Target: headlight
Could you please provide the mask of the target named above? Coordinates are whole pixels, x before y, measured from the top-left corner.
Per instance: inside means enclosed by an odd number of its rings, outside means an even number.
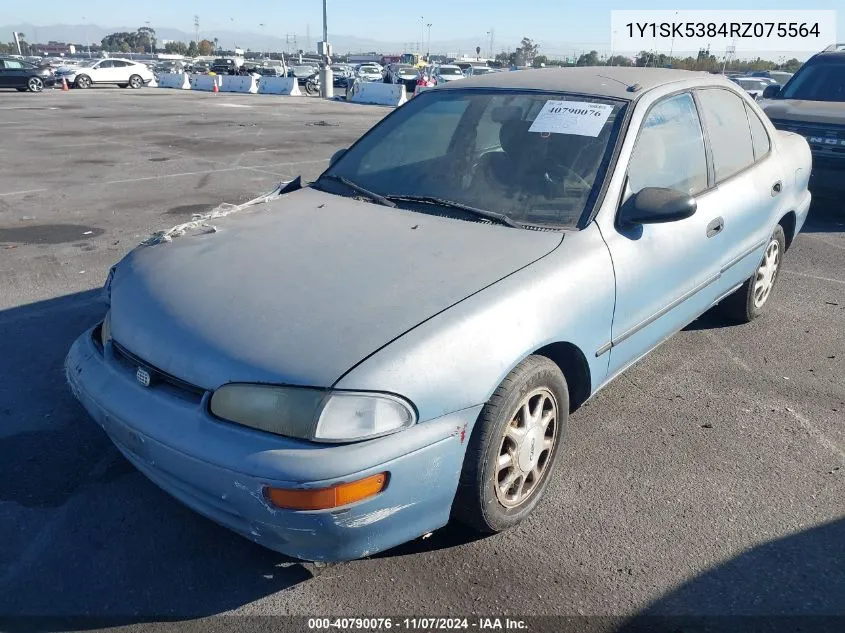
[[[105,348],[107,342],[111,340],[112,336],[111,335],[110,310],[106,313],[100,331],[100,341],[103,347]]]
[[[413,425],[416,421],[416,414],[412,406],[400,398],[387,394],[319,390],[309,388],[231,383],[221,387],[211,396],[210,409],[215,416],[242,425],[280,435],[315,441],[332,442],[356,441],[388,434]]]

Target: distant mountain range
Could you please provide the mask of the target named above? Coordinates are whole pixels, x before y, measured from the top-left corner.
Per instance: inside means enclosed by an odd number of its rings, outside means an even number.
[[[29,43],[45,43],[52,41],[81,44],[99,42],[110,33],[135,31],[139,27],[104,27],[97,25],[61,25],[35,26],[30,24],[0,26],[0,41],[11,41],[13,31],[24,33]],[[229,49],[237,47],[259,51],[268,50],[282,52],[299,50],[316,52],[317,42],[321,36],[316,30],[309,38],[302,34],[291,35],[288,40],[284,34],[267,34],[226,30],[210,31],[200,29],[200,38],[212,40],[216,37],[223,48]],[[382,41],[341,34],[329,34],[329,40],[337,54],[369,52],[373,51],[387,53],[417,52],[417,39],[412,32],[406,41]],[[488,36],[482,33],[476,36],[453,40],[431,42],[431,52],[437,54],[462,55],[475,55],[475,48],[480,46],[482,57],[487,55],[489,44]],[[593,49],[601,50],[608,48],[609,43],[582,44],[578,45],[538,40],[541,54],[554,55],[568,55]],[[158,40],[175,40],[188,42],[195,38],[193,33],[171,28],[155,28]],[[494,43],[494,53],[504,50],[512,50],[519,45],[519,41],[506,41],[497,39]]]

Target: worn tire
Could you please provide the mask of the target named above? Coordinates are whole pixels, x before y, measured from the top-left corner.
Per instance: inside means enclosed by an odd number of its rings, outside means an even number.
[[[81,75],[76,77],[74,82],[75,88],[86,89],[91,87],[92,83],[91,79],[86,75]]]
[[[452,511],[453,518],[483,533],[499,532],[518,524],[530,514],[541,500],[561,453],[560,447],[565,439],[569,412],[569,396],[567,383],[558,366],[546,357],[531,355],[516,366],[500,384],[480,413],[470,438]],[[504,444],[506,432],[519,415],[520,405],[524,398],[538,389],[544,389],[554,397],[557,413],[554,443],[545,459],[541,474],[531,492],[519,506],[509,508],[501,502],[497,490],[497,467]],[[534,447],[532,442],[530,453],[533,457]]]
[[[752,276],[739,288],[722,302],[719,307],[722,313],[729,319],[738,323],[747,323],[760,316],[771,299],[774,292],[781,267],[786,241],[782,225],[777,225],[770,239],[767,243],[763,258]],[[777,262],[770,288],[762,302],[755,299],[755,286],[771,248],[776,248]]]

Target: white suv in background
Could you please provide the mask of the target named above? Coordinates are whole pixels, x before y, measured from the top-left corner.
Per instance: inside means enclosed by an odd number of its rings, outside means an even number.
[[[85,62],[78,67],[69,70],[66,74],[61,74],[58,78],[59,82],[63,77],[69,84],[79,88],[88,88],[95,84],[116,84],[122,87],[129,87],[136,89],[151,82],[154,78],[153,72],[146,66],[138,62],[122,59],[109,59],[91,60]]]

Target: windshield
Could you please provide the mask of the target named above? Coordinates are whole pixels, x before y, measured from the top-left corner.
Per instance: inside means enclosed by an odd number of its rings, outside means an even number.
[[[377,68],[373,67],[361,67],[360,70],[361,73],[368,73],[366,74],[378,73],[379,71]]]
[[[818,101],[845,102],[845,61],[837,60],[833,62],[818,63],[803,67],[783,89],[779,96],[785,99],[798,99]]]
[[[444,200],[508,216],[519,223],[572,229],[592,205],[601,186],[622,118],[623,103],[614,100],[555,93],[469,90],[424,92],[386,118],[352,147],[323,175],[314,186],[341,195],[356,195],[350,188],[336,182],[339,176],[381,196],[417,196]],[[450,215],[446,209],[400,201],[401,206],[420,211]]]
[[[82,67],[89,68],[93,66],[99,62],[101,60],[87,60],[79,64],[79,67]]]
[[[439,71],[441,75],[461,75],[462,71],[458,68],[453,68],[441,67]]]

